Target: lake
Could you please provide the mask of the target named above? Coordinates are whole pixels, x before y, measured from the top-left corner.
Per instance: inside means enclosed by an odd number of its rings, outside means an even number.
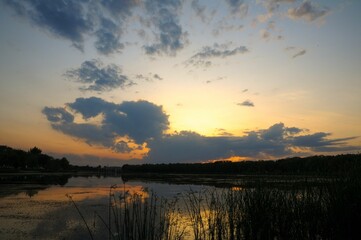
[[[212,175],[152,175],[148,176],[130,175],[121,177],[53,175],[32,174],[34,175],[0,175],[0,239],[109,239],[132,239],[140,236],[163,224],[161,229],[167,235],[162,235],[164,239],[211,239],[216,236],[220,239],[232,239],[237,235],[244,239],[256,234],[263,239],[309,238],[311,236],[317,236],[321,239],[328,239],[330,234],[349,234],[338,228],[344,224],[349,227],[350,222],[336,223],[337,227],[326,225],[334,219],[341,219],[343,215],[330,216],[329,211],[345,209],[343,203],[333,196],[345,195],[336,191],[352,184],[341,183],[342,188],[329,188],[338,185],[328,179],[300,176],[258,176]],[[348,206],[351,201],[358,201],[358,195],[346,199]],[[353,208],[346,217],[353,221]],[[338,205],[333,204],[329,199],[336,199]],[[127,226],[127,232],[120,227]],[[338,232],[333,233],[330,228]]]
[[[183,184],[170,184],[166,182],[160,183],[153,182],[131,181],[124,183],[121,177],[98,177],[94,176],[84,177],[72,177],[66,176],[62,178],[55,175],[50,177],[30,176],[3,177],[1,181],[0,202],[0,239],[90,239],[89,235],[81,218],[73,205],[70,201],[67,195],[71,195],[73,200],[84,214],[87,221],[93,225],[95,220],[96,227],[100,228],[98,232],[104,232],[104,228],[96,216],[94,221],[94,212],[101,215],[104,219],[108,219],[109,194],[110,186],[118,185],[112,188],[112,192],[116,193],[125,191],[146,195],[153,190],[159,197],[172,198],[178,194],[190,190],[198,191],[205,187],[201,185]],[[49,180],[51,184],[45,184]]]

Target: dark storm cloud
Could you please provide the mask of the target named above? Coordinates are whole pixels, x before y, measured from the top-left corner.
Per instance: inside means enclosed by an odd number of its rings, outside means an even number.
[[[120,51],[123,47],[120,39],[123,23],[131,14],[131,10],[137,4],[137,0],[123,0],[119,1],[113,0],[104,0],[100,1],[90,0],[58,0],[54,1],[42,0],[6,0],[5,4],[14,10],[17,15],[27,19],[37,26],[46,30],[56,36],[71,41],[73,46],[83,51],[84,43],[84,39],[89,36],[96,36],[95,48],[101,53],[106,55],[111,53]]]
[[[237,103],[238,107],[239,106],[254,107],[254,103],[253,102],[249,100],[246,100],[241,103]]]
[[[82,63],[80,68],[70,70],[65,73],[65,76],[71,80],[84,84],[84,85],[79,88],[80,90],[89,91],[95,91],[99,92],[104,91],[108,91],[112,90],[116,88],[123,88],[131,86],[135,84],[132,80],[130,80],[127,76],[122,74],[121,68],[113,64],[108,65],[104,66],[102,62],[98,60],[90,60]]]
[[[302,19],[308,21],[314,21],[323,17],[327,15],[330,11],[329,9],[319,7],[309,1],[304,1],[301,5],[295,8],[291,8],[288,12],[288,16],[293,19]]]
[[[162,107],[146,101],[128,102],[123,102],[119,104],[108,102],[96,97],[90,98],[78,98],[75,102],[67,104],[67,110],[60,108],[51,108],[45,107],[42,112],[50,122],[52,127],[57,130],[73,137],[81,139],[90,144],[95,144],[104,146],[119,151],[127,151],[127,147],[126,142],[119,142],[116,138],[123,137],[127,137],[136,144],[141,144],[150,139],[156,138],[160,138],[169,125],[168,117],[163,111]],[[74,114],[78,114],[85,120],[85,124],[74,121]],[[101,123],[92,123],[89,118],[101,116]]]
[[[162,54],[175,55],[177,51],[182,49],[184,46],[184,39],[185,35],[179,22],[179,12],[182,5],[182,1],[178,0],[146,0],[145,3],[146,9],[151,19],[151,23],[155,26],[158,31],[157,36],[159,42],[152,44],[143,46],[145,50],[146,54],[151,55],[158,54]]]

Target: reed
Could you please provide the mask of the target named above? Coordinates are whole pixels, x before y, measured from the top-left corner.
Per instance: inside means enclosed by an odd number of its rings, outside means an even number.
[[[174,239],[217,240],[228,239],[232,240],[249,239],[358,239],[361,235],[361,176],[338,178],[318,185],[307,184],[301,186],[286,188],[264,187],[261,183],[252,188],[236,189],[204,189],[197,192],[191,190],[172,199],[159,198],[152,192],[146,197],[124,191],[116,194],[110,189],[109,221],[107,225],[109,239],[148,240]]]

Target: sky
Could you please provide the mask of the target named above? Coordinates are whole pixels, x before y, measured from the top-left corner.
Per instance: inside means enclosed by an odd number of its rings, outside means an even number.
[[[124,164],[190,162],[206,162],[218,160],[269,160],[289,157],[327,154],[360,153],[361,146],[361,1],[347,0],[168,0],[0,0],[0,144],[26,150],[36,146],[47,154],[59,157],[65,156],[72,164],[85,165],[120,166]]]

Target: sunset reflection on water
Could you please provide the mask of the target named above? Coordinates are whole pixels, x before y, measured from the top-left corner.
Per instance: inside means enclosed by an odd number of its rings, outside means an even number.
[[[94,232],[96,239],[102,239],[102,233],[107,232],[106,227],[101,222],[98,216],[108,220],[110,194],[112,194],[113,205],[119,203],[121,196],[125,193],[130,196],[134,194],[140,195],[143,199],[148,197],[153,192],[160,198],[172,199],[181,193],[191,189],[197,190],[202,186],[182,185],[175,185],[164,183],[128,182],[124,183],[119,177],[71,177],[64,186],[52,185],[26,184],[2,184],[2,191],[0,199],[0,231],[3,239],[88,239],[89,235],[82,220],[67,195],[70,196],[79,208],[88,223],[94,228]],[[172,219],[183,219],[185,216],[178,212],[179,216],[173,216]]]

